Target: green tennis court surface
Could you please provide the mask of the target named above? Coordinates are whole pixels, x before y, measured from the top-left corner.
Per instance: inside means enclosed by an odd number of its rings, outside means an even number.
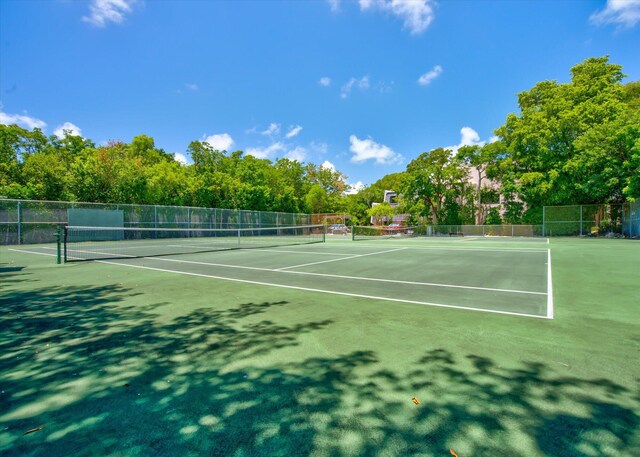
[[[211,231],[216,237],[153,239],[113,240],[113,232],[99,237],[101,241],[81,241],[69,244],[65,253],[69,260],[92,259],[130,269],[148,269],[169,275],[188,275],[206,278],[333,295],[388,301],[390,307],[395,303],[405,303],[520,315],[530,317],[553,318],[552,297],[548,290],[551,279],[549,249],[524,247],[472,247],[439,242],[416,244],[403,239],[380,240],[374,243],[306,244],[324,240],[320,234],[287,237],[265,236],[240,238],[232,231]],[[51,254],[54,246],[21,248],[25,252]],[[174,235],[173,231],[150,230],[144,233]],[[103,229],[99,235],[112,231],[123,233],[123,229]],[[247,245],[249,249],[234,249]]]
[[[639,354],[640,243],[622,240],[459,238],[397,238],[355,241],[330,236],[322,243],[144,256],[144,251],[103,253],[100,260],[56,265],[54,245],[26,245],[1,248],[0,386],[0,452],[9,455],[136,455],[315,456],[450,455],[449,448],[464,456],[577,456],[632,455],[640,444]],[[147,246],[159,240],[137,240]]]

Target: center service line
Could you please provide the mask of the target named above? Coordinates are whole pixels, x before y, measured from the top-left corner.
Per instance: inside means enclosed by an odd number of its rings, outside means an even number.
[[[347,260],[351,259],[356,258],[393,252],[408,249],[405,247],[401,248],[395,249],[365,254],[355,255],[348,257],[341,258],[309,263],[285,267],[276,269],[275,271],[281,271],[296,268],[314,265],[332,262]]]

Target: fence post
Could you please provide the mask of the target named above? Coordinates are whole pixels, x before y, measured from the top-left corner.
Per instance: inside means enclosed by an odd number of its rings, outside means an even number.
[[[582,209],[583,208],[581,204],[580,207],[580,237],[582,237],[583,236],[582,229],[583,214]]]
[[[546,206],[543,206],[543,211],[542,236],[545,237],[546,235],[546,228],[545,211]]]
[[[21,241],[21,203],[19,200],[17,203],[17,231],[18,245],[22,244]]]

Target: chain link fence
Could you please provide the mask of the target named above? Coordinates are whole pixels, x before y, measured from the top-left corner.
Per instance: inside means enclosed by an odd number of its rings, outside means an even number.
[[[543,228],[545,236],[609,237],[638,237],[640,232],[639,225],[639,214],[640,202],[628,204],[571,205],[565,206],[544,206],[543,211]]]
[[[435,225],[433,226],[428,226],[428,235],[437,236],[484,236],[488,237],[492,236],[511,237],[542,237],[542,225]]]
[[[628,204],[623,208],[622,231],[623,235],[630,238],[640,239],[640,200],[636,201],[636,202]]]
[[[309,214],[210,208],[151,205],[113,204],[0,199],[0,245],[8,245],[46,243],[54,241],[56,228],[61,225],[68,225],[68,209],[86,209],[119,210],[124,212],[124,227],[160,228],[249,228],[294,226],[312,224]]]

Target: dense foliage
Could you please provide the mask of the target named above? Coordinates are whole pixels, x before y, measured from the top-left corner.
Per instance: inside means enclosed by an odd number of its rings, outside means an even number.
[[[314,212],[331,210],[346,188],[343,176],[338,172],[311,164],[302,164],[284,158],[275,162],[246,155],[239,151],[228,154],[212,149],[207,142],[193,141],[188,149],[194,164],[185,166],[174,160],[173,156],[155,147],[153,139],[145,135],[136,136],[131,143],[113,142],[97,148],[91,141],[77,136],[67,135],[62,139],[46,136],[38,129],[29,131],[15,125],[0,126],[0,195],[11,198],[174,205],[246,209],[289,212]]]
[[[284,158],[272,161],[236,152],[217,151],[206,142],[192,141],[187,149],[194,163],[184,166],[154,144],[154,140],[146,135],[136,136],[129,145],[118,141],[97,147],[91,140],[68,134],[61,138],[45,135],[38,129],[30,131],[15,125],[0,125],[0,196],[11,198],[176,205],[292,212],[345,212],[351,214],[355,223],[367,223],[372,216],[390,217],[393,211],[410,213],[412,218],[443,224],[540,222],[542,206],[549,205],[602,203],[619,203],[640,198],[640,82],[623,83],[622,68],[602,57],[589,59],[571,68],[571,82],[543,81],[518,96],[520,114],[509,114],[504,125],[495,130],[500,140],[489,144],[466,146],[456,151],[440,148],[420,154],[408,164],[405,172],[389,174],[356,194],[346,195],[346,177],[337,171]],[[399,208],[383,206],[372,212],[372,202],[381,202],[386,189],[398,191],[403,197]]]

